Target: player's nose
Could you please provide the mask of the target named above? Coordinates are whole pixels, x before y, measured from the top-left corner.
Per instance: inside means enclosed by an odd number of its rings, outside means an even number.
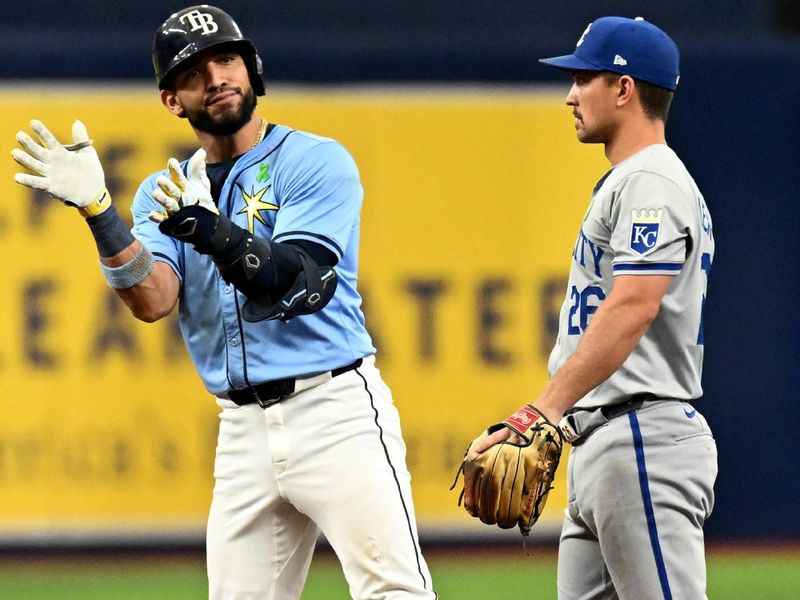
[[[573,84],[570,89],[566,97],[565,101],[566,105],[571,106],[577,106],[578,104],[577,91],[576,86],[577,85]]]
[[[206,66],[206,77],[207,87],[210,89],[216,89],[230,83],[227,76],[227,71],[219,66],[214,64],[213,62],[209,62]]]

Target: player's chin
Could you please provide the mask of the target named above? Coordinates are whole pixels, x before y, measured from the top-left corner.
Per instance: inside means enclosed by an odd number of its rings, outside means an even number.
[[[207,110],[206,113],[209,121],[213,122],[217,128],[226,129],[233,127],[241,127],[244,123],[244,116],[240,106],[229,106],[219,107],[215,110]]]
[[[585,127],[576,128],[576,136],[578,140],[582,143],[592,144],[593,143],[603,143],[604,139],[596,133],[586,129]]]
[[[219,122],[223,122],[238,119],[242,111],[242,106],[241,97],[233,97],[223,101],[211,104],[205,110],[206,114],[213,120]]]

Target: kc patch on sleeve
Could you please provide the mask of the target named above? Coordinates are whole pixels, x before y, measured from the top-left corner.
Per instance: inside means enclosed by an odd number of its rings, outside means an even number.
[[[631,249],[641,255],[645,255],[655,248],[658,238],[663,213],[663,209],[632,209],[630,245]]]

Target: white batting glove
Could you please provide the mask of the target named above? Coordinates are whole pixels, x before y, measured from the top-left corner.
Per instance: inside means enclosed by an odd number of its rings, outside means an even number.
[[[32,120],[29,125],[42,143],[35,140],[23,131],[17,132],[16,139],[25,150],[13,149],[12,156],[14,160],[32,173],[15,173],[14,178],[17,183],[30,188],[44,191],[68,205],[79,208],[84,217],[96,216],[111,206],[111,198],[106,188],[103,169],[84,124],[77,119],[72,126],[73,143],[69,145],[62,145],[40,120]]]
[[[147,218],[156,223],[161,223],[184,207],[198,205],[218,215],[219,211],[211,196],[210,182],[206,173],[206,152],[200,148],[190,159],[188,165],[188,178],[183,172],[177,159],[169,158],[167,165],[169,177],[162,175],[157,178],[156,183],[158,187],[153,190],[152,195],[155,200],[164,207],[164,211],[152,211]]]

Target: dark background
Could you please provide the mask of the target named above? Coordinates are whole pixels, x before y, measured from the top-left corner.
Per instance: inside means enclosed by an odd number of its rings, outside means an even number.
[[[797,194],[800,79],[800,2],[670,1],[623,1],[449,0],[427,1],[353,0],[219,1],[260,49],[267,81],[337,84],[361,82],[565,83],[565,75],[537,64],[536,58],[570,52],[588,22],[602,15],[644,16],[670,33],[682,50],[682,78],[668,126],[668,141],[683,158],[704,193],[713,216],[717,249],[706,307],[705,397],[698,405],[713,427],[721,450],[716,509],[706,528],[709,541],[745,540],[800,541],[800,484],[795,470],[800,459],[798,424],[800,312],[795,304],[800,288],[797,257],[800,203]],[[5,7],[0,25],[0,85],[13,80],[79,80],[153,79],[149,50],[155,27],[186,2],[154,1],[92,3],[36,0]]]

